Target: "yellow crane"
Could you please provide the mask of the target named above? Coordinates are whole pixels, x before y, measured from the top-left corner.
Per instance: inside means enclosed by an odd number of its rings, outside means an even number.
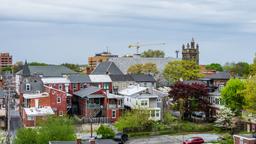
[[[167,43],[152,43],[140,44],[138,41],[137,43],[128,45],[128,48],[136,48],[137,52],[138,55],[139,53],[139,51],[140,47],[149,46],[155,46],[164,45]]]

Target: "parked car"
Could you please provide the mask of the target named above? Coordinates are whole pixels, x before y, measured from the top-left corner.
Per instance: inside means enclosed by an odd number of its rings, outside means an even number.
[[[204,139],[201,137],[192,137],[188,139],[183,142],[183,144],[200,144],[204,143]]]
[[[127,140],[128,142],[128,135],[123,133],[117,133],[114,138],[114,140],[118,142],[120,144],[124,144]]]

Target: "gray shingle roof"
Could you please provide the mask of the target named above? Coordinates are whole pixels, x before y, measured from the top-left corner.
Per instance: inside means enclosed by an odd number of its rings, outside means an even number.
[[[76,75],[72,75],[68,76],[68,78],[71,82],[72,83],[87,83],[91,82],[91,81],[88,75],[78,74],[74,74]]]
[[[205,77],[206,79],[219,80],[227,80],[231,78],[231,76],[229,72],[216,72],[218,73]]]
[[[109,61],[114,62],[119,69],[125,74],[127,74],[128,68],[133,65],[138,64],[152,63],[156,64],[157,68],[160,72],[163,72],[165,66],[168,62],[172,61],[177,60],[177,59],[169,57],[163,58],[149,58],[133,57],[120,57],[116,58],[109,58]]]
[[[64,75],[74,74],[78,74],[77,73],[70,69],[64,66],[58,65],[49,65],[47,66],[28,66],[29,70],[32,76],[33,75],[43,75],[45,77],[60,77]],[[16,73],[22,75],[23,71],[23,70],[20,71]]]
[[[148,74],[131,74],[131,76],[135,82],[156,82],[156,81],[152,75]]]
[[[114,81],[118,82],[123,81],[134,81],[131,75],[110,75],[111,80],[114,82]]]
[[[38,91],[43,92],[44,88],[42,80],[38,77],[32,76],[30,77],[28,77],[23,80],[21,84],[21,93],[32,94],[34,94],[38,92]],[[30,84],[30,91],[26,91],[26,84]]]
[[[92,86],[89,87],[85,88],[84,88],[79,91],[75,92],[74,94],[82,98],[84,98],[94,93],[100,91],[98,90],[102,90],[100,88]]]
[[[121,70],[115,65],[115,63],[108,61],[100,63],[99,63],[95,69],[91,74],[95,75],[100,74],[100,75],[105,74],[103,75],[107,74],[120,75],[122,75],[123,74]]]

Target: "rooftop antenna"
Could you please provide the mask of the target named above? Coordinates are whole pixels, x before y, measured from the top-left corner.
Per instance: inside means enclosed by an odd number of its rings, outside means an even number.
[[[175,51],[176,55],[176,59],[178,59],[179,55],[179,51],[177,50]]]
[[[106,45],[107,53],[109,53],[109,47],[107,46]]]

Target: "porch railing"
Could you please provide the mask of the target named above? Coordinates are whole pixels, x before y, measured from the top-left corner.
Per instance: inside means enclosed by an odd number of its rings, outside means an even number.
[[[90,122],[99,124],[106,123],[111,123],[111,118],[106,117],[102,117],[90,118],[83,117],[81,122],[84,124],[87,123],[92,123]]]

